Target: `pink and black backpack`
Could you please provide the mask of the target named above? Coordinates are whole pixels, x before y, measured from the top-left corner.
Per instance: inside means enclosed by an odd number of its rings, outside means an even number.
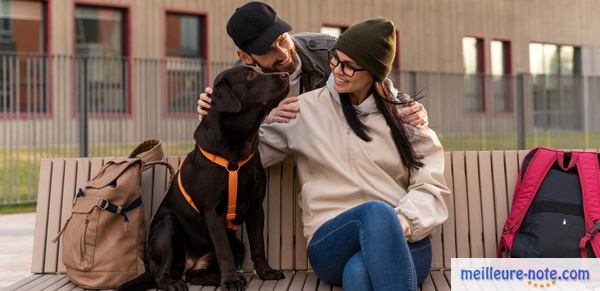
[[[506,221],[498,248],[498,257],[522,257],[553,258],[600,257],[600,235],[597,235],[600,230],[600,177],[599,152],[564,151],[541,148],[537,148],[530,151],[524,159],[515,188],[511,210]]]

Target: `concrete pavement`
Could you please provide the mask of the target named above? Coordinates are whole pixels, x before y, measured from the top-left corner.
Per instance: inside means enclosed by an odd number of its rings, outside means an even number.
[[[35,213],[28,213],[0,215],[0,288],[8,286],[30,275],[35,221]]]

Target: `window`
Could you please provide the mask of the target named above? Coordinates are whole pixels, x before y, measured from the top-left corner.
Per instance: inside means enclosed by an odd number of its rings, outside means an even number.
[[[467,111],[474,112],[485,112],[484,99],[484,76],[483,47],[483,39],[472,37],[463,37],[463,62],[465,70],[465,107]]]
[[[196,100],[206,85],[208,73],[208,65],[206,61],[206,18],[202,15],[196,15],[177,13],[167,13],[166,20],[166,43],[167,67],[168,113],[193,113],[196,109]]]
[[[128,69],[126,57],[124,29],[126,14],[122,9],[105,8],[77,5],[76,9],[75,30],[76,42],[78,90],[79,98],[87,98],[90,112],[115,113],[124,113],[129,112],[127,94],[127,73]]]
[[[492,82],[492,86],[494,102],[494,108],[495,112],[511,112],[511,95],[512,90],[511,83],[510,45],[508,41],[492,40],[490,43],[490,51]]]
[[[579,77],[581,73],[581,58],[580,49],[574,46],[538,43],[530,43],[529,50],[534,99],[534,124],[537,129],[549,129],[572,130],[581,129],[583,124],[582,115],[582,83]]]
[[[16,1],[0,0],[0,89],[0,112],[5,113],[9,112],[38,113],[44,113],[48,112],[47,67],[47,61],[44,55],[46,46],[45,42],[46,26],[45,18],[46,14],[45,4],[40,1]]]
[[[339,26],[327,25],[323,25],[321,28],[320,32],[324,34],[328,34],[337,38],[340,35],[346,30],[348,29],[348,26]]]

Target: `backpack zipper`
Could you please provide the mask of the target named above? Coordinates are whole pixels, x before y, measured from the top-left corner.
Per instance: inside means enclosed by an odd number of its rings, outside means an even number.
[[[88,217],[86,217],[84,224],[84,230],[82,238],[80,241],[81,242],[80,251],[80,262],[83,262],[86,249],[86,236],[87,230],[89,223],[90,222]]]

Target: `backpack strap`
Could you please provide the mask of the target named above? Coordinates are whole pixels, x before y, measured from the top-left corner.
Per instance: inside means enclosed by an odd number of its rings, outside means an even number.
[[[125,231],[128,232],[128,227],[129,219],[126,213],[142,205],[142,197],[140,196],[127,206],[123,207],[117,205],[103,198],[98,199],[97,207],[105,210],[114,214],[119,214],[123,216],[125,225]]]
[[[581,257],[586,259],[587,255],[586,248],[588,242],[590,242],[595,255],[600,257],[600,236],[595,236],[600,230],[600,168],[598,158],[598,153],[588,152],[580,152],[577,164],[577,168],[582,189],[583,209],[586,233],[581,239],[579,245]]]
[[[557,152],[543,148],[535,148],[531,152],[535,151],[535,154],[529,163],[526,171],[524,171],[524,160],[523,162],[515,189],[512,205],[510,212],[503,229],[503,233],[497,251],[497,256],[501,257],[506,251],[510,252],[514,238],[539,188],[550,169],[557,159]]]

